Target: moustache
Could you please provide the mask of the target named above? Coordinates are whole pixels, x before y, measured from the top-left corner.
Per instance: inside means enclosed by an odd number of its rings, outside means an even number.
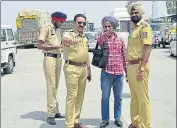
[[[137,16],[133,16],[132,18],[133,20],[137,20],[139,18]]]

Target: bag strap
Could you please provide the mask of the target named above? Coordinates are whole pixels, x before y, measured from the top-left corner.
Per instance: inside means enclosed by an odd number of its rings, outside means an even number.
[[[98,40],[95,48],[95,50],[98,50]]]
[[[95,48],[95,50],[98,50],[98,40]],[[102,47],[100,48],[102,49],[106,43],[104,40]]]

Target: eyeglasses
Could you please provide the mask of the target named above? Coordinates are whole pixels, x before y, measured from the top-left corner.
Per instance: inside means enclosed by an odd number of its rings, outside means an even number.
[[[78,21],[78,22],[79,25],[84,24],[82,25],[86,26],[86,22]]]
[[[131,13],[131,15],[136,14],[136,15],[140,13],[138,12],[133,12],[135,13]]]
[[[113,27],[109,25],[108,26],[104,26],[104,28],[108,28],[106,27],[110,28]]]

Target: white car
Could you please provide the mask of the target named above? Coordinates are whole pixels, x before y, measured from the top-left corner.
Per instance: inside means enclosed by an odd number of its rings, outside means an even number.
[[[11,74],[13,71],[14,66],[15,68],[15,60],[17,52],[17,49],[15,45],[15,40],[14,33],[12,29],[13,28],[8,25],[1,25],[1,69],[3,69],[4,73],[7,74]]]
[[[177,44],[176,39],[174,39],[170,44],[169,51],[170,49],[170,56],[177,56],[176,47],[176,42]]]

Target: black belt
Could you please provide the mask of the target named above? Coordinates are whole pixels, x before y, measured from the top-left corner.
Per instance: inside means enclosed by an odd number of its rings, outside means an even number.
[[[57,54],[49,53],[44,53],[44,56],[47,56],[56,58],[60,58],[61,56],[61,54]]]
[[[73,61],[65,60],[65,63],[68,64],[74,65],[77,66],[86,66],[87,63],[85,62],[75,62]]]

